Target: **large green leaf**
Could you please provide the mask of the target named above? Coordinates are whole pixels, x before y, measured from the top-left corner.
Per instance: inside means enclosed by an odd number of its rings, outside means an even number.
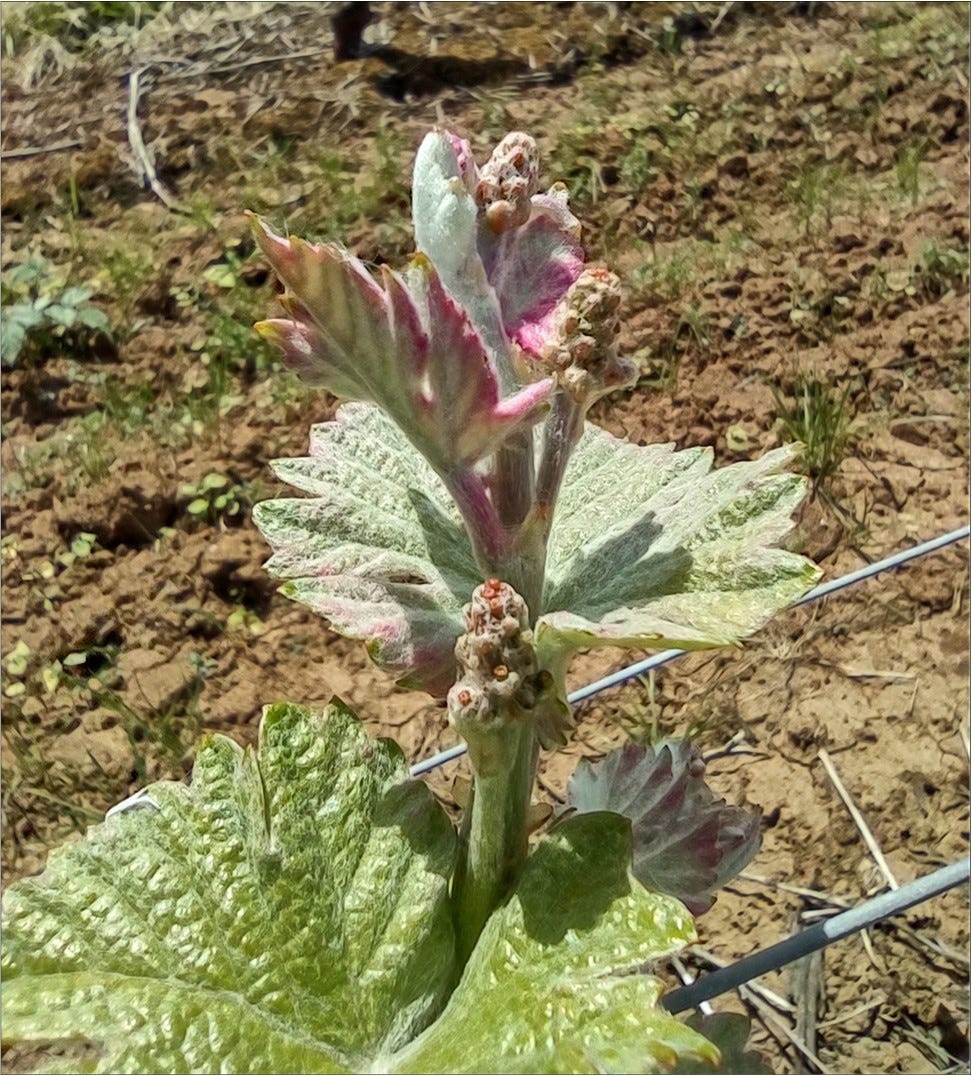
[[[772,615],[801,597],[819,577],[819,570],[807,559],[777,547],[792,528],[792,514],[805,495],[806,480],[785,470],[793,461],[793,448],[773,450],[757,460],[713,470],[710,449],[674,450],[672,445],[638,446],[618,440],[594,426],[588,426],[567,468],[552,527],[541,617],[537,630],[539,648],[552,664],[577,648],[604,645],[698,648],[734,642],[756,630]]]
[[[4,900],[3,1025],[5,1043],[36,1043],[32,1068],[66,1070],[79,1060],[100,1072],[657,1072],[689,1059],[715,1061],[719,1056],[707,1041],[657,1006],[661,983],[636,971],[694,938],[692,919],[679,901],[644,890],[629,874],[631,846],[627,823],[614,814],[592,813],[567,820],[539,843],[509,901],[491,918],[455,992],[454,939],[447,889],[456,846],[453,828],[424,786],[406,780],[403,759],[393,745],[368,739],[348,709],[334,702],[322,716],[289,704],[267,708],[257,753],[243,751],[223,737],[211,737],[199,753],[192,785],[156,784],[133,806],[53,854],[44,875],[12,885]]]
[[[444,1014],[408,1048],[378,1071],[535,1073],[646,1072],[669,1071],[679,1060],[718,1061],[718,1053],[710,1043],[657,1006],[662,984],[655,978],[638,972],[649,962],[676,950],[694,939],[694,925],[685,907],[672,898],[644,890],[630,875],[631,841],[627,822],[614,814],[602,813],[572,817],[545,837],[531,855],[512,897],[489,921]]]
[[[456,847],[453,827],[424,785],[407,781],[402,755],[393,744],[370,740],[344,705],[334,702],[323,716],[288,704],[266,709],[257,754],[215,735],[199,751],[191,787],[170,783],[152,785],[140,808],[114,815],[80,841],[54,851],[44,875],[11,885],[4,899],[3,960],[3,1032],[5,1040],[81,1040],[96,1044],[102,1072],[362,1072],[375,1055],[392,1053],[413,1039],[443,1008],[454,972],[454,940],[447,891]]]

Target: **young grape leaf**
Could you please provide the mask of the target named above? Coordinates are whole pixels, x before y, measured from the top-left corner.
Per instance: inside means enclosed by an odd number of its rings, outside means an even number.
[[[416,157],[413,179],[413,219],[417,249],[427,254],[441,274],[444,284],[468,312],[496,362],[505,362],[511,338],[538,354],[550,331],[552,311],[583,269],[584,255],[579,241],[580,224],[568,209],[566,189],[560,184],[546,194],[533,194],[529,219],[522,225],[497,233],[487,226],[474,196],[478,174],[468,142],[446,131],[436,130],[425,136]]]
[[[3,1029],[5,1041],[40,1040],[94,1045],[100,1072],[368,1072],[371,1058],[403,1048],[442,1010],[455,972],[453,929],[447,891],[455,853],[455,829],[424,785],[409,781],[402,754],[391,742],[370,740],[344,705],[334,701],[322,715],[285,703],[265,710],[258,751],[244,751],[222,736],[211,736],[199,751],[190,788],[174,783],[155,784],[135,808],[115,814],[81,840],[53,851],[44,875],[12,884],[5,895],[3,938]]]
[[[628,823],[614,815],[603,813],[569,818],[544,837],[530,856],[511,898],[491,917],[442,1016],[397,1057],[375,1071],[411,1072],[504,1073],[665,1072],[681,1059],[718,1063],[718,1053],[707,1041],[658,1006],[662,983],[641,971],[645,964],[681,948],[695,938],[693,922],[683,906],[669,897],[645,891],[629,876],[631,841]]]
[[[508,349],[496,296],[487,280],[477,247],[479,231],[478,207],[473,195],[477,172],[468,143],[442,130],[434,130],[425,136],[417,153],[413,171],[412,212],[416,249],[426,255],[436,267],[445,286],[468,313],[494,360],[505,355]]]
[[[531,217],[525,224],[497,235],[486,228],[480,236],[480,250],[485,271],[499,301],[505,332],[520,345],[538,355],[554,333],[553,311],[584,269],[584,256],[579,239],[581,225],[568,209],[566,188],[561,186],[533,197]]]
[[[266,565],[271,573],[290,580],[284,592],[326,616],[336,631],[366,641],[373,660],[401,678],[401,683],[444,695],[455,679],[454,643],[463,628],[462,609],[481,580],[458,510],[434,472],[387,416],[370,404],[346,404],[339,410],[335,421],[313,427],[309,458],[277,460],[272,464],[279,478],[312,495],[308,498],[265,501],[254,508],[254,519],[275,552]]]
[[[581,760],[568,785],[568,806],[578,813],[610,811],[629,819],[632,826],[634,876],[649,890],[670,894],[683,901],[696,916],[711,908],[716,892],[746,867],[760,846],[760,816],[715,798],[703,779],[705,765],[696,747],[688,740],[665,740],[652,749],[629,742],[594,764]]]
[[[792,514],[806,494],[806,479],[785,470],[795,455],[792,446],[769,452],[759,459],[713,470],[710,449],[675,451],[671,445],[638,446],[615,438],[596,427],[588,426],[567,468],[550,535],[542,615],[537,626],[538,649],[547,668],[562,667],[574,649],[610,645],[657,649],[668,647],[701,648],[736,642],[759,628],[767,619],[802,596],[820,576],[813,562],[776,546],[792,529]]]
[[[701,448],[675,452],[670,445],[638,447],[589,426],[569,465],[553,522],[537,644],[544,666],[561,673],[575,648],[603,645],[709,647],[738,641],[804,593],[819,576],[816,567],[800,556],[773,547],[791,528],[791,513],[805,494],[805,480],[781,470],[791,459],[790,450],[780,450],[755,461],[711,471],[711,454]],[[269,501],[255,507],[254,518],[275,552],[267,566],[274,575],[291,580],[284,592],[328,617],[336,631],[366,641],[372,657],[406,684],[444,695],[454,676],[453,646],[462,628],[461,609],[482,579],[457,508],[438,477],[389,418],[372,405],[347,404],[334,421],[314,428],[309,458],[274,461],[277,475],[313,497]]]
[[[259,323],[258,331],[282,348],[284,362],[312,386],[326,388],[341,399],[374,402],[389,414],[440,475],[448,475],[493,453],[508,437],[530,428],[542,415],[553,384],[550,378],[520,387],[502,399],[498,374],[480,335],[464,309],[445,288],[435,267],[424,254],[417,254],[403,276],[383,267],[380,281],[374,279],[362,262],[340,248],[278,237],[265,224],[255,222],[257,242],[290,293],[283,299],[289,316]]]
[[[607,813],[569,819],[539,843],[508,902],[493,915],[455,991],[454,940],[447,890],[456,847],[453,827],[424,786],[409,781],[396,747],[367,738],[348,709],[335,701],[322,716],[289,704],[267,708],[256,754],[215,735],[200,750],[191,787],[161,783],[79,841],[54,852],[44,875],[11,885],[4,902],[3,1021],[5,1042],[35,1046],[34,1069],[55,1069],[80,1058],[98,1072],[506,1072],[667,1071],[681,1059],[715,1063],[719,1053],[703,1038],[658,1007],[660,982],[635,971],[694,939],[692,919],[676,900],[644,891],[629,875],[630,835],[625,821]]]

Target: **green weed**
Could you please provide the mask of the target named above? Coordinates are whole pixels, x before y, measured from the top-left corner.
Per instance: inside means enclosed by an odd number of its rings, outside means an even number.
[[[27,3],[5,5],[3,25],[5,54],[11,57],[38,38],[51,37],[69,52],[79,52],[84,49],[92,35],[106,26],[121,24],[137,28],[152,20],[165,5],[161,2],[125,2],[121,0],[91,0],[87,3],[65,2]]]
[[[389,124],[380,128],[363,153],[352,157],[332,149],[298,158],[289,143],[278,142],[259,147],[228,147],[224,151],[233,163],[222,167],[240,172],[238,202],[270,218],[275,225],[289,232],[305,232],[312,240],[331,241],[345,238],[359,221],[366,219],[377,228],[377,242],[395,252],[406,253],[410,232],[407,220],[410,199],[407,185],[409,152],[398,129]],[[293,211],[285,205],[282,217],[279,191],[292,191]]]
[[[693,347],[708,347],[711,342],[709,321],[697,304],[693,304],[682,311],[670,335],[661,348],[654,352],[646,349],[633,357],[639,368],[638,386],[662,392],[672,392],[675,386],[682,358]]]
[[[100,413],[94,412],[78,419],[63,437],[63,448],[68,465],[76,475],[80,474],[89,483],[97,483],[107,476],[116,458],[116,443],[110,435],[108,418]],[[69,480],[69,489],[73,485]]]
[[[250,259],[229,248],[220,260],[203,270],[204,287],[188,286],[177,288],[173,293],[174,301],[206,325],[206,331],[188,345],[196,357],[183,383],[183,393],[170,409],[165,424],[191,437],[212,429],[221,434],[221,419],[242,401],[244,386],[281,369],[277,352],[251,328],[254,322],[265,315],[270,302],[266,289],[252,284],[246,277]]]
[[[850,384],[846,383],[841,387],[805,374],[798,378],[787,399],[777,386],[772,388],[777,410],[778,421],[786,441],[799,443],[803,445],[802,461],[816,491],[825,488],[836,474],[852,439],[851,423]]]
[[[646,138],[640,133],[634,133],[630,146],[619,160],[619,179],[626,190],[636,194],[643,192],[656,177],[658,173],[654,153]]]
[[[603,69],[597,63],[596,56],[592,55],[591,60],[580,83],[581,110],[585,116],[595,115],[601,121],[619,111],[626,96],[624,87],[610,79],[605,78]]]
[[[644,747],[653,747],[671,734],[663,725],[666,698],[656,679],[656,670],[650,670],[647,675],[638,676],[636,681],[630,684],[613,716],[615,723],[635,742]],[[701,706],[692,706],[690,719],[683,735],[694,741],[701,741],[708,733],[714,715],[705,695]]]
[[[650,670],[647,675],[638,676],[636,680],[637,688],[633,683],[626,694],[630,697],[624,699],[612,714],[614,720],[634,742],[644,747],[652,747],[662,739],[665,734],[660,725],[662,707],[659,701],[654,670]]]
[[[68,655],[63,659],[59,686],[79,696],[88,698],[95,706],[115,713],[129,740],[133,757],[135,778],[141,783],[153,776],[149,764],[160,764],[168,771],[176,770],[195,744],[202,722],[198,704],[210,668],[201,656],[194,654],[190,661],[192,674],[178,700],[162,712],[144,712],[129,701],[130,690],[124,695],[117,689],[121,674],[117,665],[120,647],[113,645],[89,648]]]
[[[874,307],[880,311],[892,296],[893,292],[887,271],[881,268],[875,268],[863,279],[861,287],[861,295],[868,307]]]
[[[125,340],[134,333],[133,317],[136,303],[153,277],[157,275],[158,269],[151,257],[129,245],[112,249],[103,254],[101,259],[102,269],[101,276],[108,292],[119,307],[122,328],[120,334]]]
[[[821,161],[816,161],[806,158],[792,170],[785,188],[787,197],[795,216],[804,229],[805,234],[809,235],[822,218],[829,228],[834,213],[849,191],[848,177],[843,164]]]
[[[256,613],[244,605],[237,605],[226,618],[224,630],[228,633],[234,633],[252,636],[258,636],[264,633],[267,628],[266,622]]]
[[[247,504],[244,488],[225,475],[217,472],[213,472],[208,474],[197,483],[185,483],[180,488],[180,494],[188,500],[186,511],[190,518],[197,522],[205,522],[212,526],[218,523],[240,517]]]
[[[4,697],[3,815],[6,826],[17,824],[11,835],[16,844],[18,832],[41,833],[49,843],[100,820],[104,814],[90,805],[105,808],[118,793],[117,776],[106,774],[93,754],[84,761],[59,753],[60,739],[75,730],[82,721],[77,715],[101,708],[113,712],[130,746],[131,758],[119,760],[138,783],[157,776],[160,771],[181,776],[183,763],[200,729],[198,702],[206,672],[202,661],[193,665],[193,673],[179,701],[164,713],[142,713],[117,691],[119,648],[115,645],[90,647],[55,658],[34,652],[20,640],[5,657],[2,667]],[[44,712],[65,714],[62,720],[43,717]]]
[[[567,186],[571,202],[577,205],[594,205],[608,189],[604,176],[601,148],[602,130],[599,122],[581,119],[561,134],[550,155],[549,171]]]
[[[717,235],[713,241],[686,239],[670,245],[662,252],[657,250],[652,258],[646,255],[645,263],[629,273],[627,283],[632,292],[640,298],[664,302],[682,299],[690,292],[695,292],[711,279],[724,278],[753,252],[754,245],[748,234],[735,227]]]
[[[52,481],[56,472],[66,494],[73,495],[79,488],[100,481],[107,476],[116,457],[117,439],[112,436],[111,423],[101,411],[72,419],[63,425],[51,436],[33,445],[17,447],[14,451],[15,465],[7,468],[3,486],[4,495],[14,497],[28,489],[44,488]]]
[[[677,27],[674,19],[670,16],[666,16],[663,20],[657,36],[657,45],[662,55],[678,55],[682,54],[683,36]]]
[[[968,288],[970,271],[969,252],[967,247],[948,247],[936,238],[925,243],[921,250],[919,262],[913,274],[913,278],[916,289],[928,300],[937,300],[950,291]]]
[[[479,106],[480,116],[478,131],[483,140],[492,144],[498,143],[507,132],[515,128],[516,124],[511,116],[509,108],[512,98],[504,91],[469,89],[469,93]]]
[[[928,5],[878,5],[870,10],[861,23],[871,30],[864,55],[877,66],[897,65],[905,57],[921,58],[922,62],[916,73],[925,80],[937,80],[953,70],[957,63],[964,65],[967,61],[969,38],[968,9],[959,4]]]
[[[896,180],[899,193],[910,201],[912,205],[917,205],[920,198],[922,187],[922,164],[931,146],[931,140],[924,138],[908,144],[899,149],[895,159]]]
[[[682,312],[677,323],[672,337],[673,343],[686,338],[699,347],[707,347],[711,344],[710,325],[707,316],[702,313],[698,304],[693,304]]]
[[[801,341],[810,345],[831,339],[840,332],[853,309],[853,304],[850,298],[831,289],[824,289],[818,292],[808,293],[792,284],[790,321],[798,327]]]
[[[6,367],[43,359],[58,346],[84,355],[98,336],[111,340],[111,327],[106,314],[88,301],[95,291],[92,287],[68,284],[66,272],[57,270],[44,258],[33,255],[5,274],[0,291],[3,313],[0,329],[0,359]]]
[[[642,298],[670,301],[680,299],[698,277],[699,263],[697,250],[688,245],[681,245],[661,256],[653,258],[631,272],[629,283],[634,294]]]
[[[212,232],[216,230],[221,216],[220,212],[213,200],[208,194],[202,191],[197,191],[189,196],[185,205],[186,212],[190,221],[202,232]]]
[[[146,427],[152,420],[156,412],[157,394],[152,385],[146,382],[127,384],[117,377],[108,375],[104,380],[99,390],[99,396],[103,411],[107,418],[124,434],[133,434]]]
[[[133,756],[135,774],[137,783],[141,784],[153,777],[149,765],[157,760],[169,771],[177,771],[184,759],[191,755],[202,727],[198,703],[204,683],[203,667],[197,664],[190,692],[180,704],[161,714],[146,714],[135,708],[121,695],[111,688],[95,687],[92,691],[98,705],[116,713],[129,739]]]

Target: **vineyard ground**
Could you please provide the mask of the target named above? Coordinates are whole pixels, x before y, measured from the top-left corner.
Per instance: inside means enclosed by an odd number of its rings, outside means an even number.
[[[374,4],[384,51],[335,63],[329,4],[142,5],[142,26],[106,22],[84,48],[66,27],[5,26],[16,49],[3,83],[3,269],[39,253],[55,268],[49,287],[91,282],[115,341],[52,340],[3,374],[3,883],[41,869],[46,852],[150,780],[187,775],[200,734],[217,730],[252,743],[263,705],[283,698],[318,703],[340,694],[374,731],[395,737],[413,761],[454,742],[441,708],[382,679],[359,648],[277,594],[260,566],[268,553],[246,510],[280,492],[267,461],[305,451],[309,424],[332,416],[334,405],[280,373],[248,326],[272,305],[274,290],[240,213],[248,207],[301,234],[341,240],[365,259],[401,262],[409,252],[408,195],[411,157],[425,129],[439,121],[469,137],[481,155],[509,128],[537,136],[550,178],[568,182],[590,256],[620,273],[627,287],[622,347],[643,365],[638,387],[601,407],[597,421],[630,440],[712,446],[719,465],[750,457],[795,436],[782,415],[807,394],[811,435],[831,467],[798,520],[799,543],[832,577],[963,524],[968,514],[969,204],[967,5]],[[578,756],[597,757],[624,737],[692,732],[711,758],[708,774],[721,795],[764,812],[763,850],[700,923],[701,947],[729,961],[788,936],[821,904],[793,887],[856,903],[886,884],[819,757],[825,749],[900,883],[968,854],[969,560],[964,543],[829,600],[785,614],[739,650],[687,657],[582,709],[573,746],[543,761],[543,794],[556,801]],[[827,950],[822,958],[763,980],[791,1006],[754,1012],[756,1040],[775,1071],[906,1073],[968,1070],[968,892],[957,891]],[[135,116],[174,212],[136,177],[129,138],[130,72],[143,69]],[[631,659],[602,651],[577,662],[575,686]],[[446,803],[463,794],[461,762],[430,777]],[[816,1055],[808,1062],[779,1028],[782,1023]]]

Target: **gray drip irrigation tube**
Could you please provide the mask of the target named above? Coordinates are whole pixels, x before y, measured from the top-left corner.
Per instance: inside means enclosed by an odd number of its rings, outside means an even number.
[[[840,913],[768,948],[729,966],[707,974],[694,983],[674,990],[662,998],[662,1007],[674,1014],[698,1006],[761,975],[785,965],[933,897],[969,880],[971,863],[966,859],[919,878],[895,890],[882,894],[855,907]]]
[[[852,585],[929,553],[934,552],[969,537],[971,528],[967,525],[914,547],[892,555],[813,589],[794,605],[798,606],[820,599]],[[611,687],[617,686],[644,673],[667,663],[684,654],[684,650],[672,649],[654,655],[648,659],[635,663],[571,693],[566,700],[573,705]],[[461,743],[410,766],[410,776],[417,777],[466,754],[466,745]]]

